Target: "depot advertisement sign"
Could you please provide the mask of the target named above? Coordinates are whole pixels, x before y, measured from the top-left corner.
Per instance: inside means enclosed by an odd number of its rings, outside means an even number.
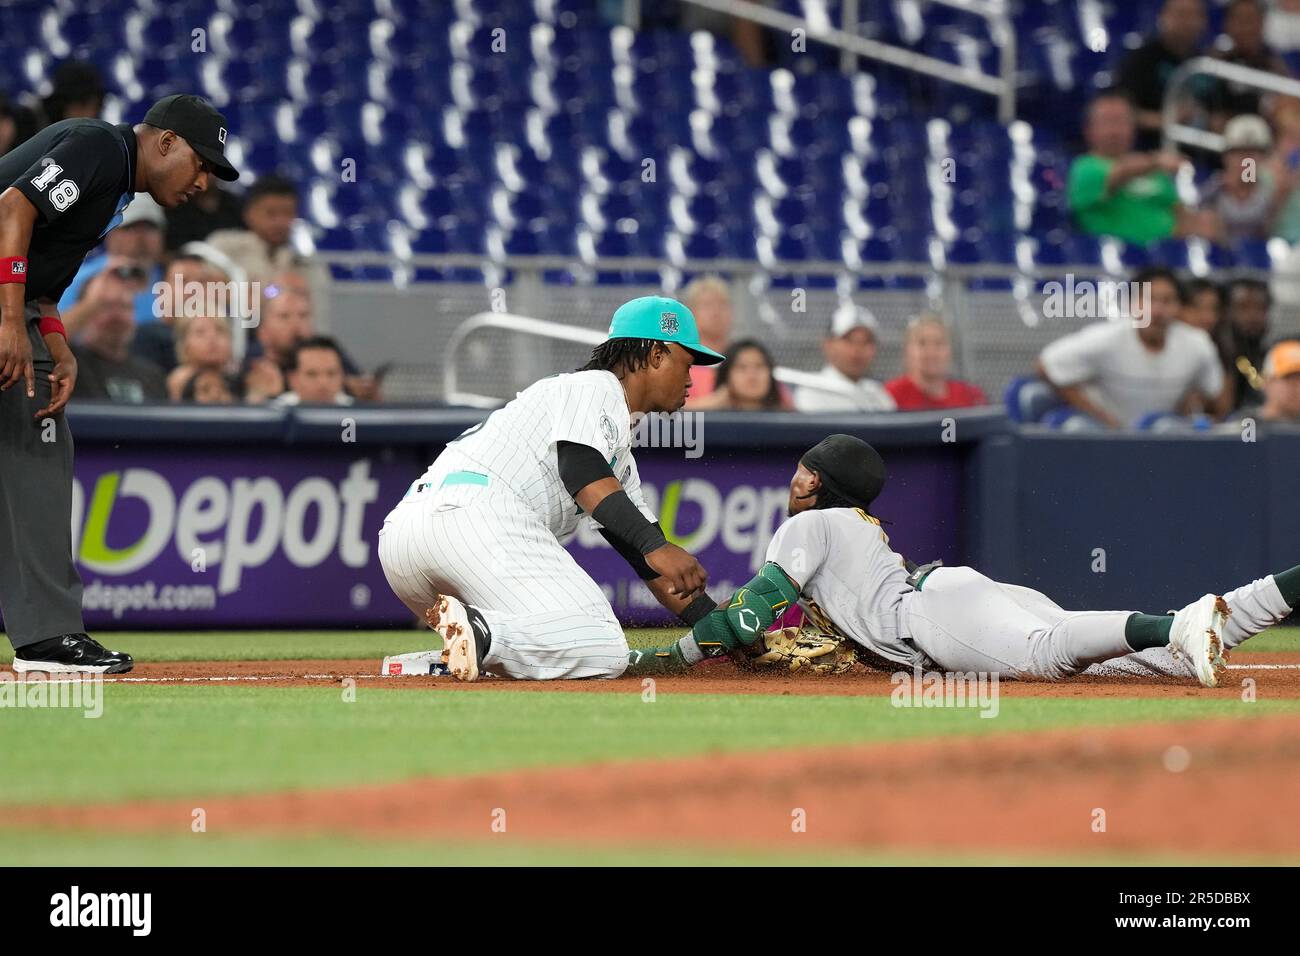
[[[331,627],[409,625],[412,616],[389,591],[376,552],[377,533],[386,514],[427,466],[427,450],[411,448],[368,454],[249,447],[174,454],[84,445],[77,451],[72,532],[84,589],[87,627]],[[722,598],[747,581],[763,562],[769,541],[785,515],[794,460],[757,451],[688,460],[670,450],[644,450],[637,455],[645,495],[670,539],[695,554],[710,573],[710,594]],[[954,456],[928,452],[901,452],[890,456],[890,482],[876,507],[896,548],[916,560],[959,558],[959,466]],[[567,546],[580,565],[599,583],[621,618],[627,622],[665,623],[670,620],[629,567],[594,530],[584,527]]]
[[[84,604],[88,627],[173,625],[188,627],[384,624],[406,621],[408,613],[389,592],[375,552],[376,534],[386,513],[425,466],[417,456],[282,452],[269,454],[233,449],[228,453],[185,453],[184,458],[135,452],[126,456],[91,447],[78,451],[73,492],[73,541],[85,589]]]

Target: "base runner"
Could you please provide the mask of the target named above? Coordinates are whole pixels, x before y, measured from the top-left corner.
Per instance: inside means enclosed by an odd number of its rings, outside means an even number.
[[[701,345],[693,313],[674,299],[652,296],[631,300],[615,311],[607,338],[582,370],[541,380],[452,442],[387,517],[379,536],[379,558],[395,595],[444,637],[443,660],[453,676],[470,682],[485,673],[523,679],[618,677],[628,665],[628,649],[622,628],[602,591],[561,545],[589,519],[634,568],[664,606],[692,625],[716,607],[703,591],[708,576],[693,556],[668,542],[645,502],[631,448],[632,414],[676,411],[685,402],[692,364],[715,365],[723,356]]]
[[[847,435],[831,435],[803,456],[791,482],[787,521],[773,535],[762,570],[726,604],[704,618],[676,644],[643,653],[631,673],[666,673],[683,670],[709,657],[728,655],[735,661],[840,670],[857,660],[879,668],[994,673],[1007,678],[1057,680],[1080,674],[1196,677],[1204,686],[1215,687],[1225,666],[1224,652],[1285,618],[1300,601],[1300,566],[1253,581],[1223,595],[1207,594],[1174,613],[1157,615],[1130,611],[1068,611],[1033,589],[996,582],[968,567],[914,566],[892,550],[878,519],[868,511],[886,481],[883,460],[869,444]],[[766,633],[780,615],[797,601],[813,625],[801,634],[790,628]]]

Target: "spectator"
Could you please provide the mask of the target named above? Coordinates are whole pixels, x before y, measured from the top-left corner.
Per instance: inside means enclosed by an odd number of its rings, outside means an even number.
[[[85,297],[94,301],[95,307],[84,316],[80,335],[72,348],[78,363],[77,398],[130,403],[166,400],[167,392],[163,373],[156,365],[131,354],[130,347],[136,326],[132,312],[131,285],[113,271],[103,271],[88,282],[85,288]]]
[[[235,404],[239,397],[238,382],[231,377],[213,369],[199,369],[188,376],[180,393],[180,401],[187,403],[204,404]]]
[[[1264,9],[1260,0],[1231,0],[1225,10],[1223,20],[1223,33],[1231,46],[1214,54],[1218,58],[1225,62],[1253,69],[1285,75],[1289,74],[1284,61],[1266,45],[1264,34]],[[1261,94],[1258,89],[1220,80],[1212,84],[1206,103],[1210,111],[1212,128],[1222,130],[1230,118],[1241,114],[1261,114]]]
[[[1237,414],[1240,419],[1253,418],[1261,421],[1300,424],[1300,341],[1288,340],[1274,345],[1264,360],[1262,374],[1264,382],[1264,400],[1262,404],[1252,404],[1242,407]]]
[[[1268,285],[1259,279],[1239,278],[1229,282],[1227,292],[1227,314],[1224,337],[1228,363],[1229,408],[1235,408],[1256,400],[1259,380],[1258,370],[1263,363],[1266,351],[1264,341],[1267,336],[1272,299]]]
[[[283,372],[287,370],[292,348],[298,341],[317,334],[313,300],[305,279],[300,273],[287,270],[272,277],[262,290],[261,316],[254,339],[249,345],[245,359],[245,372],[257,368],[259,358],[268,358]],[[364,373],[353,359],[340,347],[345,369],[345,387],[349,394],[361,401],[378,401],[380,396],[379,378]],[[249,394],[261,396],[273,383],[275,376],[263,365],[252,383],[244,381]],[[282,383],[276,392],[264,397],[272,397],[284,388]]]
[[[985,394],[974,384],[950,378],[952,363],[951,339],[947,328],[939,316],[927,313],[910,321],[906,333],[903,355],[904,374],[888,382],[885,386],[900,411],[939,410],[988,404]]]
[[[877,354],[879,324],[871,312],[850,302],[842,305],[834,312],[827,335],[823,342],[823,352],[828,362],[818,375],[829,387],[825,389],[802,385],[795,392],[793,405],[802,412],[891,411],[895,409],[895,401],[880,383],[867,376]]]
[[[242,204],[237,197],[220,186],[220,180],[210,176],[207,189],[193,197],[189,202],[166,210],[166,244],[168,251],[177,250],[189,242],[206,240],[211,234],[219,230],[240,230],[243,224]]]
[[[232,331],[228,319],[215,315],[202,314],[194,316],[184,315],[176,320],[175,328],[177,365],[167,377],[168,395],[174,401],[181,400],[181,394],[188,382],[200,371],[212,371],[224,375],[232,363]]]
[[[1213,340],[1217,341],[1223,317],[1223,293],[1218,285],[1207,279],[1197,278],[1188,281],[1184,286],[1187,301],[1180,313],[1180,319],[1190,325],[1207,333]]]
[[[105,85],[99,70],[92,62],[69,60],[61,64],[53,73],[51,93],[42,100],[43,126],[71,118],[98,118],[102,113],[105,95]]]
[[[1222,226],[1222,237],[1229,240],[1265,240],[1272,235],[1296,183],[1294,174],[1272,155],[1272,136],[1267,123],[1259,116],[1251,114],[1232,117],[1224,131],[1225,150],[1222,155],[1222,169],[1211,182],[1202,199],[1203,206],[1213,210]]]
[[[291,270],[305,275],[311,287],[316,321],[319,327],[328,327],[326,311],[328,306],[329,272],[323,263],[294,249],[291,242],[293,224],[298,217],[299,203],[297,187],[292,181],[277,175],[266,175],[255,181],[246,194],[243,207],[243,222],[247,229],[223,229],[212,232],[205,241],[237,264],[251,281],[269,282],[272,276],[285,270]]]
[[[314,332],[309,301],[306,296],[290,291],[278,284],[273,283],[263,288],[259,317],[252,342],[245,357],[242,373],[244,392],[247,401],[255,403],[278,397],[285,389],[285,374],[292,359],[292,354],[297,343],[310,337]]]
[[[121,223],[104,237],[104,252],[85,260],[61,297],[59,305],[64,324],[70,334],[75,334],[81,320],[81,311],[77,304],[83,301],[82,290],[87,282],[111,263],[139,270],[138,286],[135,290],[134,312],[137,323],[144,324],[155,321],[153,287],[162,277],[165,218],[162,208],[148,193],[138,193],[122,214]]]
[[[1273,0],[1265,15],[1264,28],[1264,39],[1270,48],[1283,53],[1300,50],[1300,0]]]
[[[1165,0],[1159,14],[1156,34],[1127,55],[1120,67],[1116,87],[1125,93],[1136,110],[1136,122],[1139,133],[1136,142],[1138,149],[1148,151],[1159,148],[1162,120],[1161,111],[1167,84],[1174,70],[1199,51],[1208,24],[1203,0]],[[1189,120],[1188,109],[1194,109],[1194,103],[1185,104],[1179,119]]]
[[[746,339],[733,344],[726,352],[726,359],[718,368],[716,386],[712,392],[700,398],[690,398],[685,407],[690,410],[705,410],[718,409],[752,411],[787,410],[794,408],[792,403],[774,376],[774,362],[768,350],[756,340]]]
[[[1133,109],[1123,95],[1113,91],[1100,93],[1088,107],[1085,132],[1089,152],[1073,160],[1068,174],[1067,199],[1078,227],[1088,235],[1111,236],[1143,245],[1178,234],[1208,234],[1214,232],[1214,219],[1183,210],[1173,177],[1185,161],[1178,153],[1154,153],[1133,152],[1135,130]]]
[[[1216,348],[1206,333],[1179,320],[1184,294],[1175,276],[1168,269],[1153,267],[1138,271],[1130,285],[1129,315],[1112,321],[1099,321],[1049,344],[1040,355],[1038,373],[1057,390],[1065,402],[1111,428],[1130,427],[1147,412],[1192,414],[1209,408],[1220,414],[1227,408],[1225,378]]]
[[[287,376],[289,389],[275,400],[284,405],[317,404],[351,405],[354,401],[343,389],[344,372],[341,350],[331,337],[314,336],[297,343],[292,351]]]
[[[725,353],[729,347],[734,317],[728,287],[722,279],[715,275],[705,275],[696,278],[684,288],[681,300],[691,311],[696,320],[702,344],[718,352]],[[715,378],[722,366],[707,366],[693,365],[691,369],[691,385],[689,393],[692,399],[705,397],[712,392],[716,384]]]
[[[0,91],[0,157],[6,153],[18,143],[19,124],[17,114],[8,96]]]
[[[196,254],[183,253],[174,257],[166,270],[166,281],[171,287],[155,297],[156,320],[138,327],[132,346],[133,353],[156,364],[167,374],[177,367],[175,327],[178,318],[191,310],[195,290],[202,290],[207,302],[207,291],[214,284],[224,284],[229,280],[217,267]]]

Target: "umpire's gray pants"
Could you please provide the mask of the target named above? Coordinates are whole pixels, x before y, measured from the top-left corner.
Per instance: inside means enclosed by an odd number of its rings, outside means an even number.
[[[84,632],[81,581],[73,560],[71,529],[73,440],[63,413],[40,422],[34,418],[36,411],[49,403],[53,362],[37,328],[38,308],[29,304],[25,315],[33,353],[36,397],[29,400],[22,380],[0,393],[0,609],[9,641],[15,649],[64,634]]]

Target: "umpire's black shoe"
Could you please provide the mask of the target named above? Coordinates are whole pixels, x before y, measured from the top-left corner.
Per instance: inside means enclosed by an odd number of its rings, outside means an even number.
[[[127,654],[107,649],[84,633],[63,635],[17,649],[13,665],[14,672],[77,673],[117,674],[131,671],[134,663],[132,658]]]

